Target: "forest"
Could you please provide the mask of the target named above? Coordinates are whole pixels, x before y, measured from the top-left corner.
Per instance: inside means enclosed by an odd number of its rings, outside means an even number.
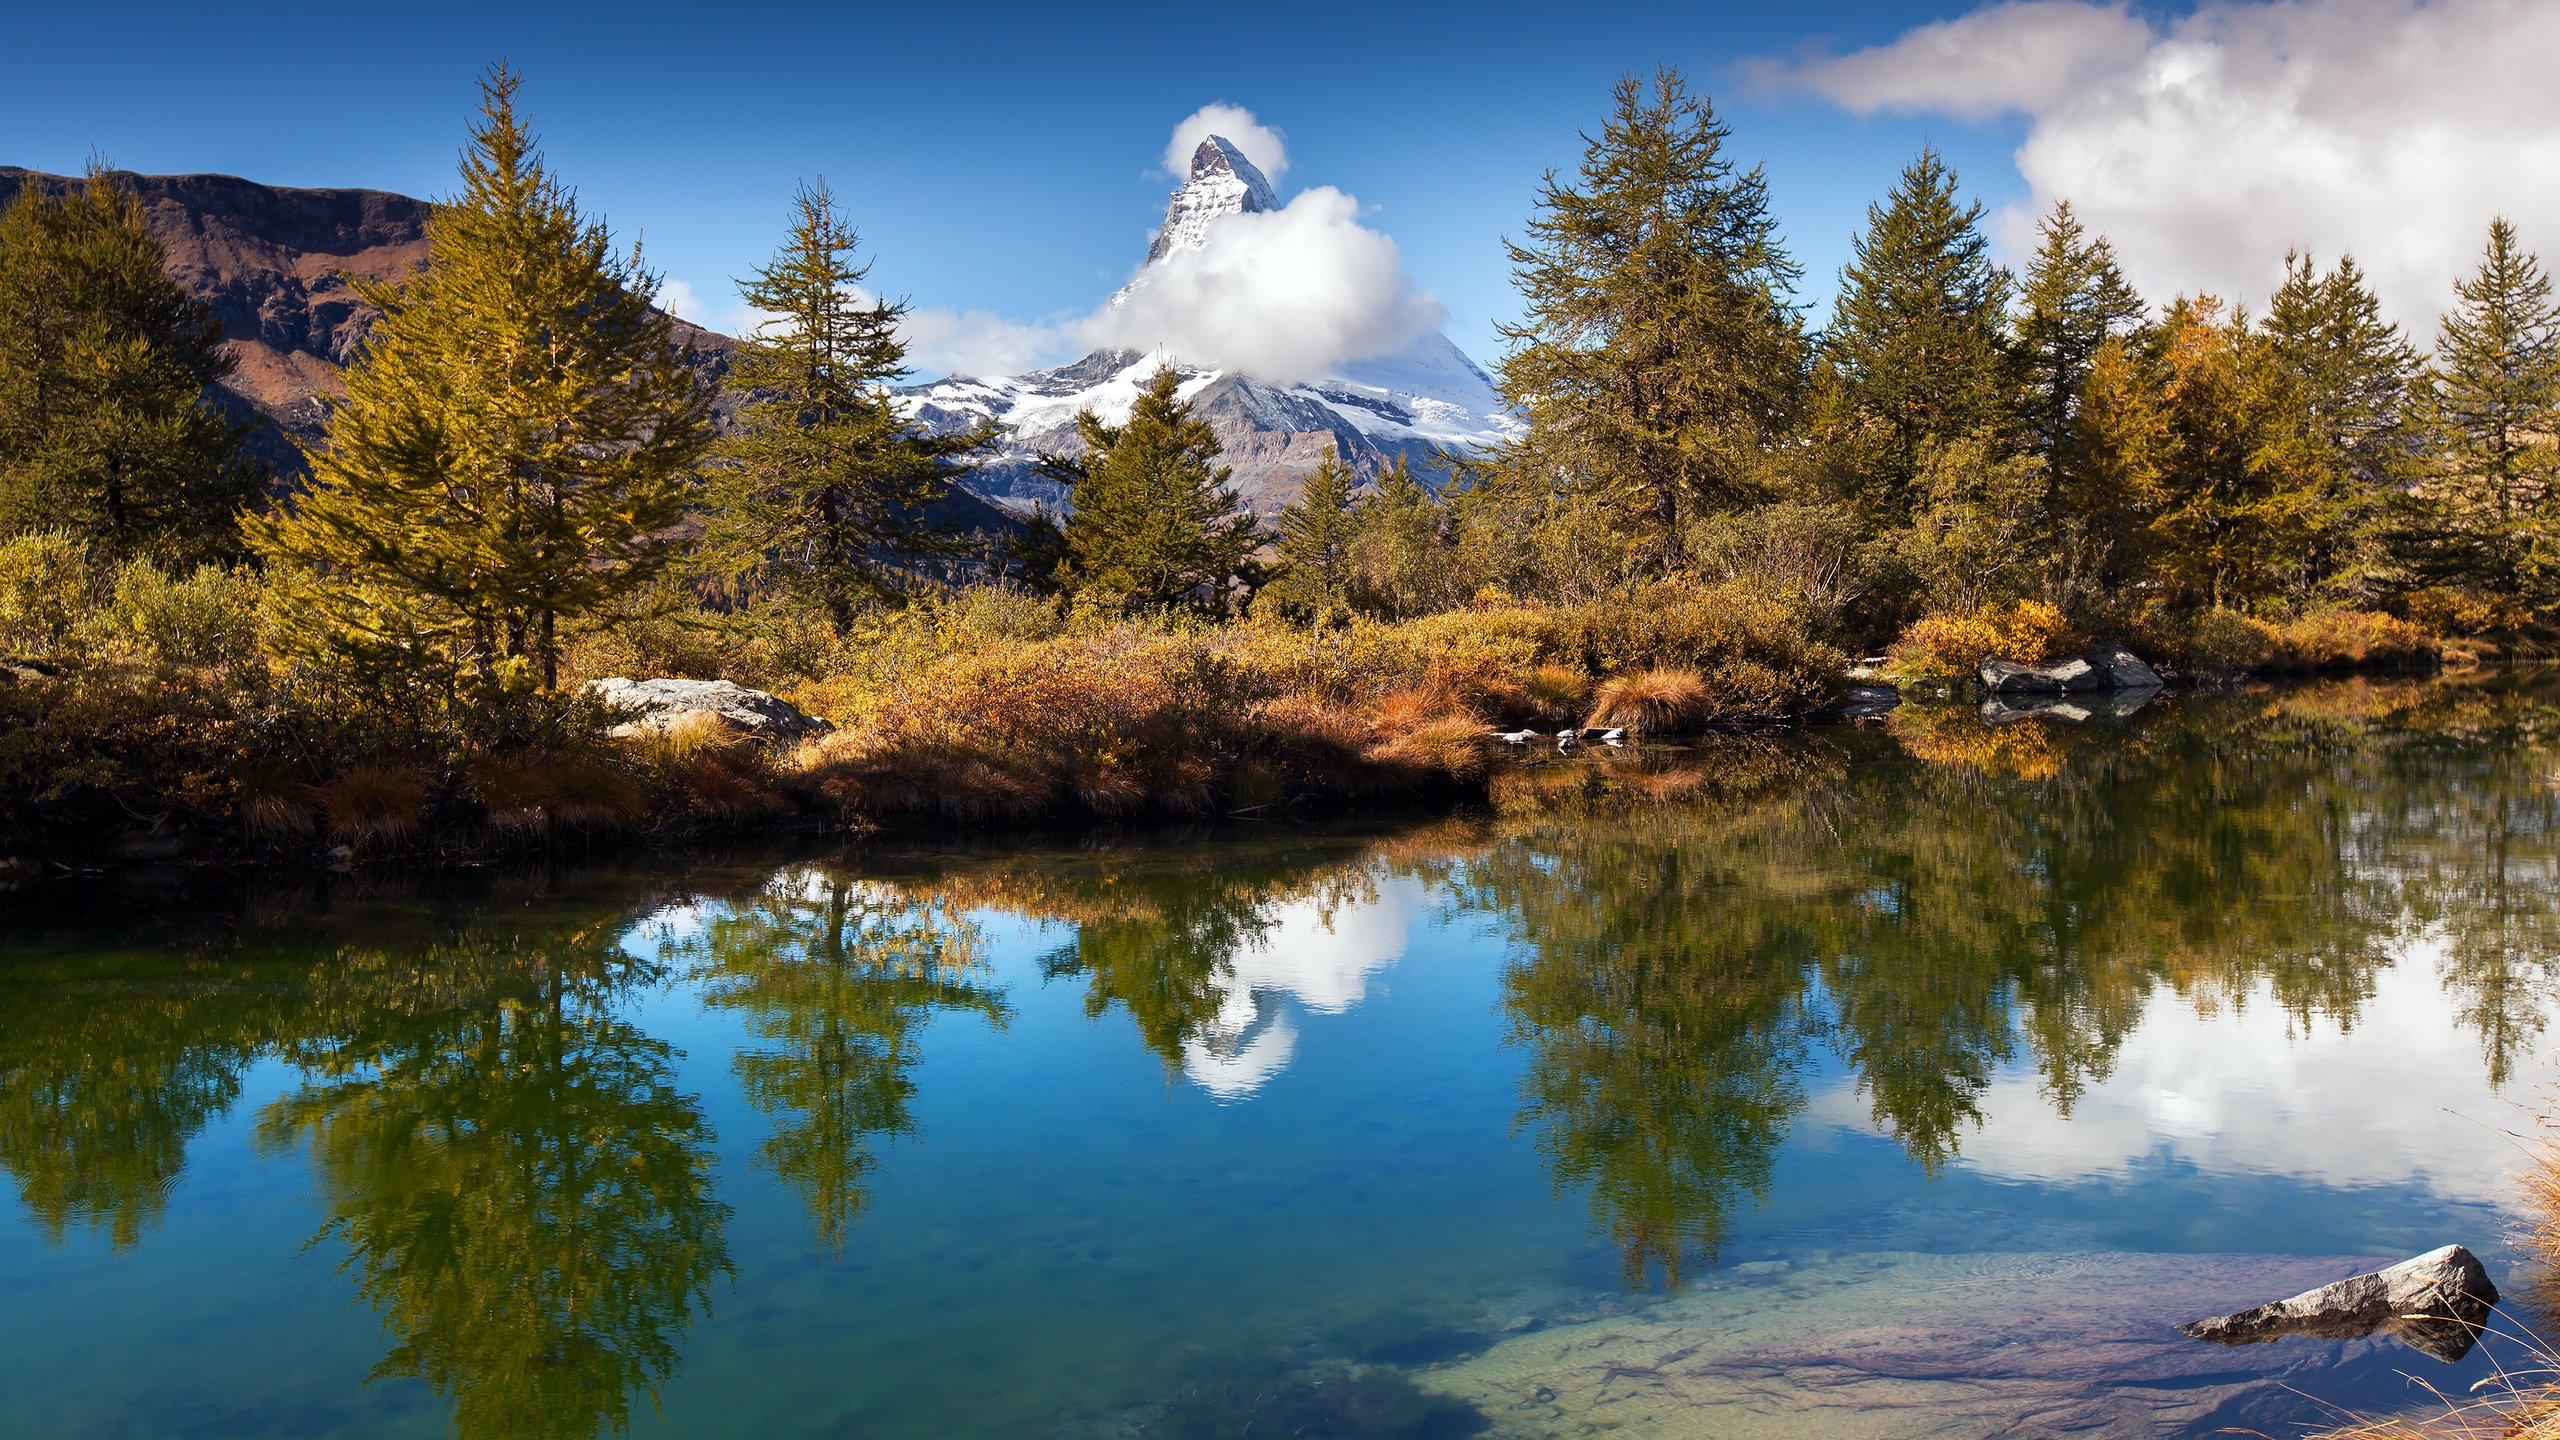
[[[1072,502],[1003,534],[946,525],[939,504],[998,437],[930,431],[891,392],[909,373],[897,304],[872,299],[853,217],[823,182],[800,189],[773,257],[740,284],[743,302],[775,318],[739,341],[729,422],[656,303],[661,281],[580,208],[518,111],[519,75],[496,67],[416,275],[357,289],[377,311],[303,477],[270,474],[216,390],[232,366],[211,310],[170,278],[136,200],[101,167],[67,198],[25,189],[0,217],[0,856],[440,854],[740,826],[1228,813],[1485,792],[1501,729],[1622,726],[1657,735],[1799,724],[1834,705],[1857,658],[1902,684],[1961,685],[1987,655],[2032,662],[2114,640],[2191,679],[2498,662],[2546,651],[2560,594],[2551,476],[2560,464],[2560,305],[2526,237],[2496,218],[2432,338],[2393,324],[2351,256],[2288,255],[2269,297],[2134,294],[2107,240],[2057,204],[2020,272],[2001,266],[1953,170],[1925,149],[1870,209],[1824,325],[1813,328],[1763,171],[1745,165],[1712,102],[1673,71],[1622,80],[1574,169],[1540,177],[1509,255],[1520,301],[1497,375],[1519,430],[1494,450],[1362,474],[1328,460],[1269,524],[1245,509],[1169,366],[1123,418],[1081,416],[1075,450],[1042,461]],[[716,726],[637,726],[585,687],[608,675],[724,679],[778,694],[832,727],[796,745],[761,745]]]

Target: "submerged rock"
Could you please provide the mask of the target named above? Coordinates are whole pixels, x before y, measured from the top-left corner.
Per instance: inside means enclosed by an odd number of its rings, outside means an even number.
[[[626,736],[664,730],[692,715],[708,715],[736,730],[759,739],[788,742],[830,730],[832,726],[769,693],[742,687],[732,682],[666,678],[642,680],[614,677],[587,682],[586,691],[616,706],[638,712],[635,719],[613,728],[612,734]]]
[[[2461,1245],[2448,1245],[2387,1268],[2351,1277],[2286,1299],[2177,1327],[2187,1335],[2225,1345],[2257,1344],[2292,1335],[2339,1340],[2386,1333],[2443,1362],[2458,1361],[2471,1350],[2499,1294],[2478,1258]]]

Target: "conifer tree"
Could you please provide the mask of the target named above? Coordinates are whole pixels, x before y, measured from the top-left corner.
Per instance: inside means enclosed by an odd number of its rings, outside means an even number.
[[[1526,436],[1497,457],[1504,464],[1581,485],[1615,488],[1644,523],[1664,565],[1679,563],[1682,522],[1690,514],[1727,508],[1755,497],[1763,452],[1792,426],[1801,400],[1806,345],[1790,295],[1801,273],[1781,244],[1762,169],[1743,170],[1727,152],[1731,129],[1668,68],[1647,85],[1631,75],[1617,83],[1613,113],[1596,138],[1586,134],[1583,160],[1570,182],[1551,171],[1542,180],[1526,243],[1506,243],[1527,317],[1500,330],[1510,349],[1500,367],[1501,394],[1529,418]]]
[[[121,555],[151,553],[176,563],[237,553],[239,515],[262,498],[269,476],[240,450],[245,428],[219,409],[212,388],[234,368],[212,307],[189,296],[165,271],[165,255],[131,189],[94,164],[81,188],[56,198],[31,180],[0,215],[0,536],[39,528],[72,530]]]
[[[2560,413],[2560,305],[2554,302],[2551,279],[2536,255],[2523,248],[2512,224],[2502,217],[2493,221],[2478,274],[2456,285],[2457,305],[2441,322],[2435,364],[2421,399],[2423,419],[2436,453],[2433,469],[2418,488],[2413,540],[2417,567],[2423,578],[2471,586],[2539,609],[2560,601],[2560,526],[2552,504],[2560,454],[2552,444]]]
[[[314,576],[288,639],[305,651],[494,673],[503,661],[523,662],[546,687],[557,685],[561,622],[596,612],[657,574],[669,559],[666,532],[680,517],[687,481],[710,441],[710,388],[685,361],[636,251],[623,258],[544,165],[514,107],[520,77],[500,66],[481,81],[482,108],[461,163],[462,192],[431,215],[426,268],[404,284],[359,283],[359,293],[383,311],[346,375],[346,399],[332,414],[312,489],[289,513],[252,525],[252,541],[272,559]]]
[[[1305,478],[1301,495],[1280,512],[1275,547],[1282,567],[1264,594],[1282,604],[1319,615],[1348,602],[1352,577],[1352,551],[1361,523],[1351,470],[1330,453]]]
[[[775,258],[739,287],[745,304],[776,317],[741,342],[731,382],[757,397],[741,411],[736,428],[719,442],[706,496],[711,561],[822,605],[840,634],[849,628],[861,601],[895,595],[920,563],[957,554],[961,539],[933,513],[973,455],[993,438],[991,426],[947,437],[931,434],[901,413],[886,387],[909,373],[897,327],[905,307],[865,297],[857,288],[870,268],[852,260],[860,240],[823,181],[798,191],[790,234]]]
[[[2038,225],[2040,242],[2020,289],[2022,308],[2016,323],[2018,357],[2025,394],[2022,409],[2034,444],[2052,466],[2062,464],[2078,402],[2099,346],[2112,336],[2128,333],[2142,320],[2144,304],[2122,275],[2109,240],[2089,233],[2064,199]]]
[[[2415,458],[2406,408],[2419,359],[2396,326],[2382,318],[2381,307],[2352,256],[2343,256],[2324,275],[2306,253],[2287,255],[2286,274],[2261,325],[2268,356],[2290,394],[2293,440],[2304,449],[2319,491],[2311,545],[2302,556],[2296,599],[2306,599],[2319,587],[2366,593],[2378,582],[2383,517]]]
[[[1886,202],[1868,207],[1868,224],[1843,272],[1833,322],[1823,338],[1822,428],[1846,458],[1852,485],[1876,520],[1893,525],[1909,518],[1912,484],[1930,449],[1985,428],[2006,429],[2011,417],[2011,370],[2004,329],[2011,277],[1992,261],[1979,225],[1983,209],[1958,203],[1956,176],[1934,149],[1925,149],[1903,172]]]
[[[1392,618],[1406,618],[1460,603],[1465,597],[1452,544],[1453,509],[1420,480],[1401,456],[1380,469],[1368,498],[1359,507],[1359,527],[1351,548],[1354,602],[1363,609]],[[1489,467],[1488,483],[1495,488],[1517,482],[1514,474]]]
[[[1256,524],[1230,487],[1231,470],[1216,463],[1222,448],[1213,430],[1178,397],[1179,375],[1169,365],[1160,367],[1137,399],[1126,424],[1109,425],[1088,409],[1076,418],[1082,454],[1044,457],[1043,470],[1069,487],[1073,508],[1064,529],[1066,575],[1071,588],[1138,608],[1185,605],[1221,612],[1234,585],[1251,580],[1246,564],[1259,539]]]

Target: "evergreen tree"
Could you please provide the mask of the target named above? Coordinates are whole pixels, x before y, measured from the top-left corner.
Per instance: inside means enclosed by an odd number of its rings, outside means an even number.
[[[1263,594],[1291,610],[1321,615],[1348,602],[1352,577],[1352,550],[1361,524],[1351,471],[1330,453],[1305,478],[1302,494],[1278,515],[1276,546],[1281,568]]]
[[[2437,461],[2417,491],[2414,559],[2423,578],[2473,587],[2539,609],[2560,601],[2560,534],[2551,505],[2560,458],[2552,443],[2560,407],[2560,308],[2538,257],[2522,248],[2513,225],[2502,217],[2492,223],[2481,266],[2474,278],[2456,284],[2457,306],[2442,319],[2434,368],[2420,402]]]
[[[2016,324],[2018,357],[2025,394],[2022,408],[2033,442],[2051,467],[2064,465],[2074,416],[2099,346],[2113,336],[2129,333],[2143,318],[2144,304],[2122,275],[2108,239],[2088,233],[2066,199],[2038,224],[2040,243],[2021,288],[2022,309]]]
[[[1596,139],[1585,134],[1585,155],[1571,184],[1550,171],[1542,181],[1527,244],[1506,242],[1527,318],[1500,331],[1511,348],[1500,368],[1501,393],[1529,419],[1526,437],[1499,457],[1507,466],[1619,492],[1644,522],[1664,564],[1678,564],[1684,514],[1726,508],[1753,497],[1764,450],[1789,430],[1800,404],[1806,342],[1789,296],[1801,273],[1780,243],[1762,169],[1742,170],[1726,152],[1730,129],[1675,71],[1664,70],[1647,86],[1631,75],[1616,86],[1614,112]]]
[[[934,508],[994,433],[991,426],[948,437],[929,433],[902,414],[885,387],[908,374],[897,326],[905,307],[866,298],[856,289],[869,270],[852,259],[860,241],[823,182],[799,190],[789,237],[772,261],[739,287],[745,304],[776,317],[741,342],[731,382],[755,397],[714,452],[724,464],[712,472],[706,495],[713,563],[748,574],[823,606],[841,634],[863,600],[895,595],[920,563],[957,554],[961,537],[935,519]]]
[[[55,528],[76,531],[120,555],[151,553],[179,563],[237,553],[239,515],[262,498],[269,476],[240,451],[245,428],[220,410],[211,389],[234,369],[212,307],[191,297],[165,273],[165,256],[131,190],[94,164],[83,186],[58,198],[31,179],[0,216],[0,535]]]
[[[1090,410],[1077,415],[1076,428],[1085,448],[1080,455],[1044,457],[1043,470],[1070,488],[1073,509],[1064,528],[1066,573],[1070,588],[1139,607],[1185,604],[1222,611],[1234,584],[1250,580],[1247,558],[1260,541],[1256,526],[1230,487],[1231,470],[1216,463],[1222,448],[1213,430],[1178,397],[1179,375],[1168,365],[1159,368],[1123,425],[1108,425]]]
[[[1391,618],[1406,618],[1459,604],[1466,598],[1451,541],[1452,510],[1398,458],[1380,470],[1370,495],[1358,508],[1359,525],[1350,550],[1354,602],[1362,609]],[[1487,480],[1497,487],[1511,478],[1497,471]]]
[[[2379,302],[2350,255],[2322,275],[2308,254],[2287,256],[2286,274],[2261,325],[2269,358],[2293,397],[2293,434],[2317,472],[2318,506],[2311,546],[2303,555],[2296,599],[2306,599],[2318,587],[2367,592],[2376,581],[2381,523],[2392,496],[2409,473],[2413,452],[2406,410],[2419,359],[2396,326],[2382,319]]]
[[[430,217],[426,268],[401,286],[359,283],[359,293],[383,312],[346,375],[346,400],[333,412],[311,490],[289,514],[252,524],[252,539],[267,556],[316,576],[293,615],[292,641],[305,651],[493,673],[502,660],[526,663],[546,686],[557,685],[560,622],[594,613],[649,580],[669,559],[666,531],[680,518],[686,482],[710,441],[710,392],[675,346],[668,317],[652,307],[656,277],[611,250],[605,227],[580,215],[569,192],[545,168],[514,108],[519,76],[501,66],[482,80],[482,111],[461,164],[462,193]]]
[[[1979,225],[1983,207],[1958,203],[1956,176],[1934,149],[1925,149],[1903,173],[1884,205],[1868,207],[1868,224],[1844,270],[1832,325],[1822,340],[1825,365],[1821,426],[1842,451],[1853,488],[1876,519],[1895,525],[1909,518],[1912,485],[1930,449],[1985,428],[2005,429],[2010,421],[2011,371],[2005,336],[2005,310],[2012,281],[1991,259]]]

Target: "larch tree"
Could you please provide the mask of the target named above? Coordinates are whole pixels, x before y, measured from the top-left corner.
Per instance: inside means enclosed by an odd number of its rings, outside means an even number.
[[[241,450],[246,428],[222,410],[213,388],[235,368],[213,311],[166,275],[164,254],[133,191],[100,166],[92,166],[83,186],[57,197],[31,179],[0,215],[0,536],[37,529],[66,529],[120,556],[151,554],[176,563],[237,555],[240,514],[262,500],[270,476]]]
[[[962,538],[935,509],[995,433],[990,425],[958,434],[936,435],[903,414],[888,387],[909,373],[898,327],[905,307],[865,295],[859,287],[870,267],[854,262],[860,239],[823,181],[798,192],[789,236],[776,256],[739,287],[744,303],[773,317],[742,340],[730,381],[755,398],[742,409],[735,428],[717,443],[705,495],[709,564],[821,605],[840,634],[850,628],[860,604],[901,594],[922,565],[958,554]]]
[[[1180,375],[1168,365],[1159,367],[1123,424],[1111,425],[1088,409],[1075,419],[1082,453],[1043,457],[1043,470],[1069,488],[1072,508],[1063,530],[1064,572],[1070,589],[1138,608],[1182,605],[1223,612],[1237,585],[1250,583],[1249,558],[1259,542],[1259,529],[1230,486],[1231,471],[1216,461],[1223,450],[1214,430],[1179,397]]]
[[[2421,363],[2415,350],[2389,321],[2351,255],[2321,273],[2307,253],[2287,256],[2286,273],[2260,326],[2268,356],[2291,396],[2288,424],[2313,470],[2311,481],[2318,489],[2310,543],[2300,558],[2293,599],[2302,602],[2323,588],[2367,599],[2381,579],[2384,520],[2394,497],[2411,474],[2415,453],[2408,413],[2410,393]]]
[[[1878,524],[1897,524],[1909,518],[1913,484],[1931,449],[1986,428],[2005,429],[2012,422],[2013,375],[2005,330],[2011,276],[1992,261],[1980,224],[1982,206],[1959,203],[1956,176],[1934,149],[1925,149],[1902,173],[1885,203],[1870,206],[1866,225],[1843,272],[1832,324],[1822,338],[1823,372],[1819,424],[1844,460],[1851,488]]]
[[[1551,171],[1543,178],[1525,243],[1505,242],[1526,315],[1500,331],[1509,349],[1500,366],[1500,392],[1527,417],[1526,435],[1496,459],[1574,487],[1610,487],[1639,518],[1660,565],[1680,564],[1684,520],[1758,499],[1763,453],[1793,426],[1800,406],[1807,344],[1791,299],[1800,271],[1781,244],[1762,169],[1743,169],[1728,152],[1731,129],[1677,72],[1665,69],[1647,83],[1631,75],[1617,83],[1613,113],[1597,137],[1585,134],[1583,161],[1570,179]]]
[[[2457,303],[2441,322],[2435,362],[2420,398],[2421,417],[2436,454],[2416,491],[2411,551],[2420,578],[2468,587],[2541,611],[2560,601],[2560,527],[2554,527],[2554,486],[2560,463],[2560,305],[2555,305],[2550,278],[2536,255],[2524,249],[2511,222],[2501,217],[2492,223],[2479,271],[2456,286]]]
[[[1294,610],[1321,616],[1347,603],[1352,583],[1352,551],[1361,525],[1353,472],[1334,454],[1328,454],[1304,480],[1301,495],[1282,510],[1277,520],[1275,546],[1280,568],[1263,595]]]
[[[452,676],[520,663],[547,688],[557,686],[562,624],[599,612],[663,571],[697,464],[711,441],[711,386],[687,363],[636,250],[624,257],[544,164],[514,107],[520,77],[501,66],[482,79],[482,109],[461,162],[462,191],[431,214],[426,267],[403,284],[358,283],[359,294],[383,311],[345,375],[346,398],[332,413],[311,490],[289,511],[252,524],[252,541],[272,562],[308,577],[288,639],[313,654],[377,658]]]
[[[2055,472],[2067,468],[2072,423],[2099,347],[2112,337],[2130,333],[2144,318],[2145,304],[2124,278],[2108,239],[2088,232],[2067,201],[2061,201],[2038,224],[2039,243],[2020,287],[2015,340],[2023,394],[2021,408],[2034,444]]]

